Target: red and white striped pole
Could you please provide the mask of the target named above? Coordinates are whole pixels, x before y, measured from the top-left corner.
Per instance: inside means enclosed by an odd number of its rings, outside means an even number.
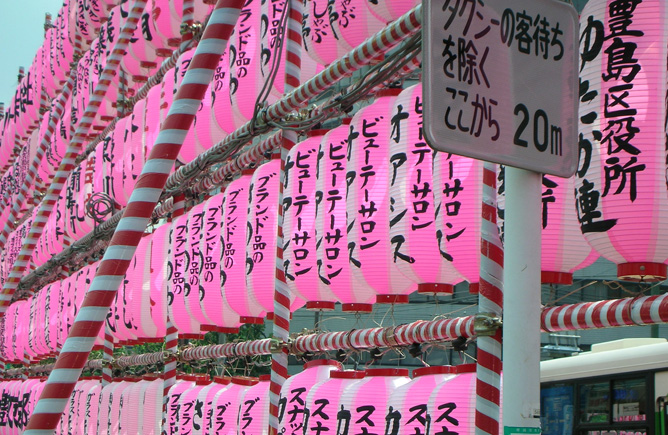
[[[289,340],[290,318],[290,290],[287,285],[283,264],[283,195],[285,171],[285,164],[289,151],[297,143],[297,132],[290,130],[285,130],[282,135],[280,185],[278,201],[279,205],[277,248],[276,257],[276,270],[274,300],[273,336],[284,344],[273,352],[271,369],[269,426],[268,431],[269,435],[276,435],[278,430],[278,415],[279,397],[283,384],[288,377],[288,351],[287,344]],[[301,0],[287,0],[284,6],[288,8],[288,18],[284,44],[286,48],[284,93],[288,94],[299,86],[299,77],[301,69],[301,33],[302,5]]]
[[[112,365],[113,361],[114,343],[113,337],[111,334],[110,328],[105,324],[105,332],[103,354],[103,358],[104,363],[102,371],[102,386],[106,386],[112,382],[113,374],[113,370]]]
[[[99,81],[90,97],[88,105],[80,120],[75,133],[70,143],[54,177],[47,190],[28,234],[25,238],[18,256],[0,294],[0,316],[4,315],[21,280],[48,219],[51,214],[70,173],[74,168],[75,161],[82,149],[83,142],[87,139],[89,131],[122,59],[146,4],[146,0],[135,0],[112,51],[109,56]]]
[[[63,116],[65,105],[71,96],[74,84],[75,71],[70,71],[68,79],[61,92],[53,104],[49,116],[49,121],[48,126],[37,150],[25,179],[11,208],[9,217],[0,235],[0,249],[3,249],[9,235],[15,228],[15,223],[19,217],[20,210],[25,202],[30,190],[33,188],[35,179],[44,156],[51,142],[57,124]],[[4,211],[4,204],[0,204],[0,216]]]
[[[501,317],[503,304],[503,249],[499,235],[497,224],[496,191],[496,171],[494,163],[485,162],[483,168],[482,222],[481,229],[481,254],[479,292],[479,313],[493,317]],[[487,434],[492,435],[499,435],[500,397],[502,333],[500,327],[490,336],[478,336],[477,341],[476,416],[475,421],[477,435]]]
[[[622,299],[591,302],[558,306],[544,309],[541,318],[541,329],[546,332],[553,332],[627,326],[635,326],[659,324],[668,322],[668,294],[662,294]]]
[[[133,256],[150,219],[154,208],[161,195],[165,183],[211,79],[243,6],[243,0],[219,0],[197,49],[181,86],[178,90],[149,157],[136,184],[122,218],[118,225],[72,326],[68,337],[52,371],[27,426],[26,435],[44,435],[54,431],[83,368]]]

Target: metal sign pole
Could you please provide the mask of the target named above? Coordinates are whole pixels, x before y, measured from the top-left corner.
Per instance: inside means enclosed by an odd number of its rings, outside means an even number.
[[[504,427],[504,435],[527,433],[540,433],[540,317],[541,215],[541,173],[506,166],[505,173],[506,198],[505,225],[505,271],[503,330],[503,400],[502,419]]]

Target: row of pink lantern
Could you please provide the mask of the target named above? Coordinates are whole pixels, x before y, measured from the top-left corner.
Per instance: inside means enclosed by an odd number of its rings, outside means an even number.
[[[71,326],[82,302],[85,294],[81,289],[87,288],[91,281],[94,270],[93,266],[87,266],[71,276],[48,285],[35,295],[24,300],[20,300],[14,303],[8,308],[4,323],[1,345],[4,361],[19,363],[36,361],[56,355],[64,343]],[[101,332],[94,346],[100,347],[103,343],[103,333]]]
[[[45,385],[45,378],[30,378],[26,380],[0,380],[0,423],[0,435],[17,435],[22,434],[34,409],[38,399]]]

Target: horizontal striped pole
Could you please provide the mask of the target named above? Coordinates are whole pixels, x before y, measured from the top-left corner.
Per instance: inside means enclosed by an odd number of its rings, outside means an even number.
[[[668,294],[619,299],[564,305],[543,309],[541,317],[541,329],[546,332],[555,332],[575,330],[583,330],[627,326],[638,326],[668,323]]]
[[[107,314],[147,225],[178,154],[221,56],[225,49],[243,5],[243,0],[218,0],[202,39],[197,48],[189,68],[168,112],[149,157],[133,190],[122,218],[117,227],[79,310],[64,345],[27,426],[26,435],[43,435],[54,431],[77,380],[94,344],[95,339],[103,325]]]

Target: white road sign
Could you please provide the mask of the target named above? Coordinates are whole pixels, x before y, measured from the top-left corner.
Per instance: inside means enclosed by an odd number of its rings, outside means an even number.
[[[437,150],[568,178],[575,172],[577,160],[577,99],[578,93],[577,48],[578,18],[575,10],[571,5],[555,0],[423,0],[423,102],[424,130],[428,143]]]

